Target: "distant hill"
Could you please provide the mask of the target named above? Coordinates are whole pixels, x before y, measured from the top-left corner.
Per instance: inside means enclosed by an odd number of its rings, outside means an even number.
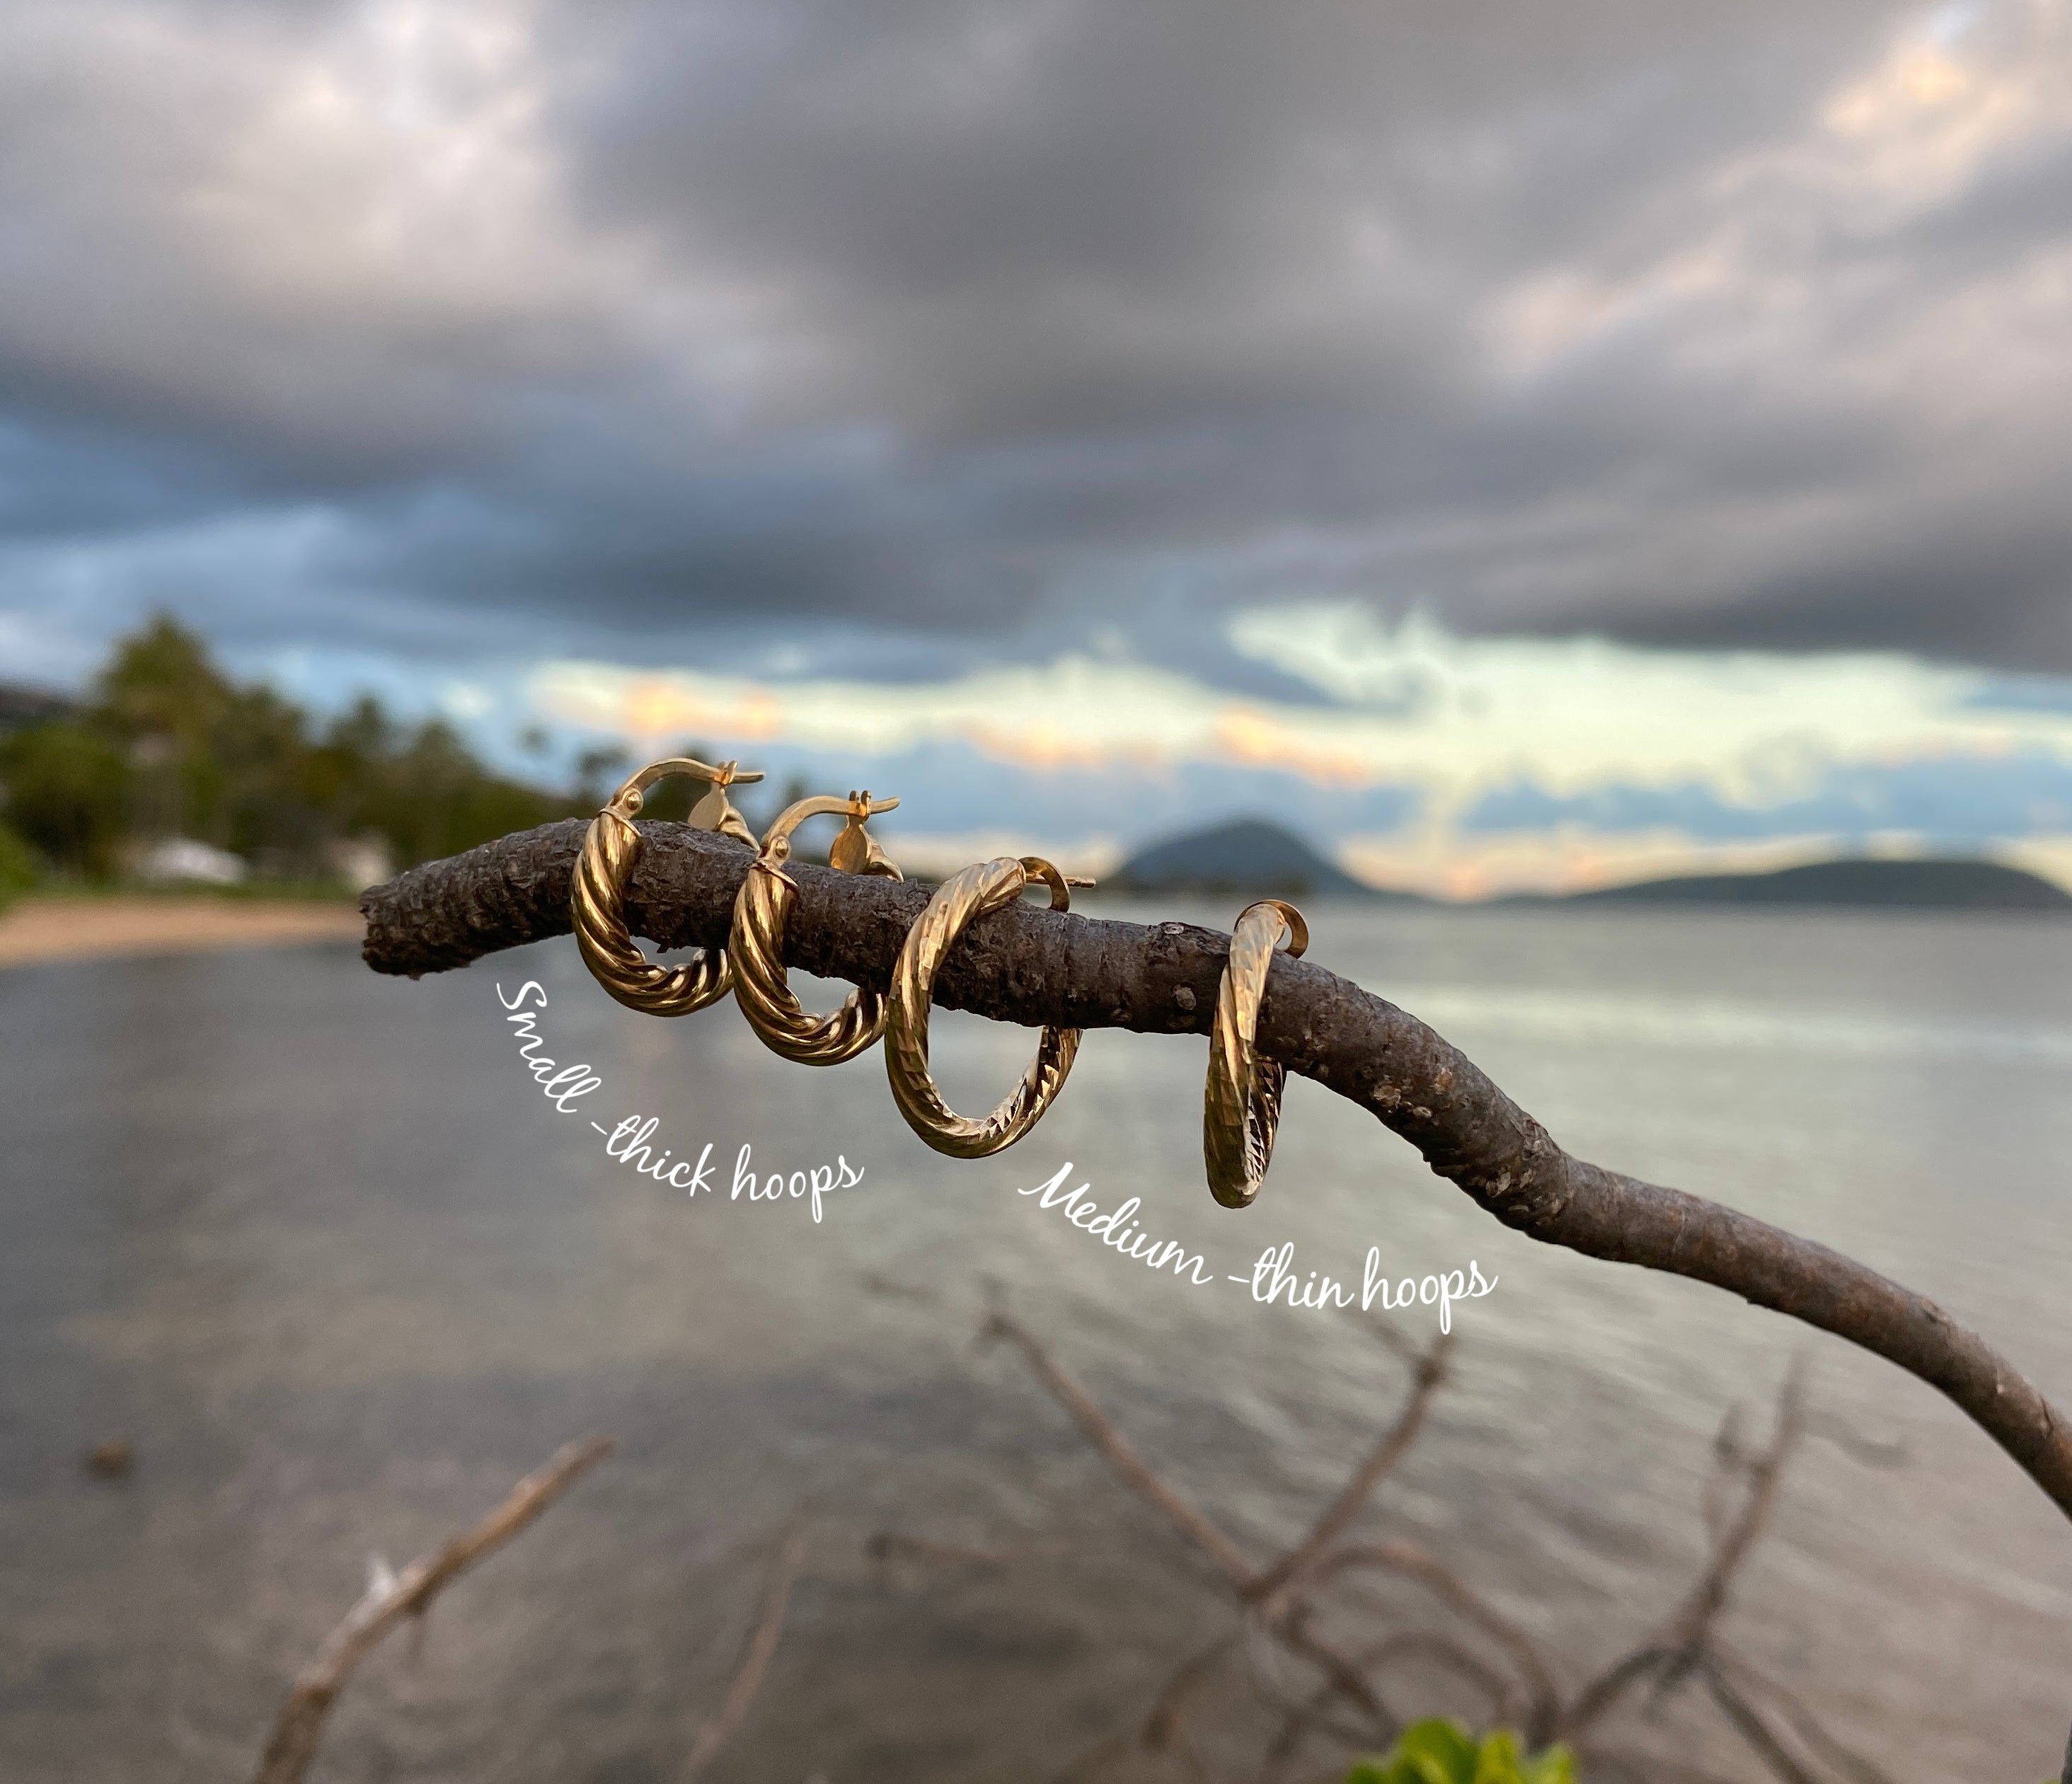
[[[2036,874],[1980,859],[1851,859],[1828,861],[1766,873],[1735,873],[1664,878],[1573,894],[1515,895],[1491,901],[1503,906],[1564,906],[1613,903],[2072,911],[2072,894]],[[1294,833],[1267,821],[1248,818],[1169,839],[1141,849],[1100,882],[1102,890],[1133,893],[1207,893],[1245,897],[1340,895],[1405,903],[1428,902],[1416,894],[1375,888],[1344,872]]]
[[[1762,874],[1733,874],[1665,878],[1547,899],[1504,901],[1568,903],[1622,902],[1873,906],[1981,910],[2072,910],[2072,895],[2035,874],[1988,861],[1964,859],[1859,859],[1834,860]]]
[[[1380,891],[1344,872],[1297,836],[1274,824],[1258,820],[1243,820],[1153,844],[1132,857],[1100,882],[1102,890],[1141,893],[1211,892],[1252,897],[1294,897],[1321,894],[1411,900],[1412,894]]]

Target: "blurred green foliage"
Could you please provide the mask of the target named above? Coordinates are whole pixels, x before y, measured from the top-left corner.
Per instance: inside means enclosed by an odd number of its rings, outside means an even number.
[[[121,750],[105,735],[88,724],[50,720],[0,742],[0,781],[6,789],[5,817],[10,830],[59,869],[97,878],[113,872],[124,831],[129,770]]]
[[[0,909],[3,909],[22,894],[33,887],[39,877],[35,856],[28,845],[11,827],[0,822]]]
[[[0,820],[59,874],[98,880],[120,872],[128,845],[187,837],[236,853],[268,880],[321,881],[338,876],[337,844],[378,838],[397,869],[596,805],[502,777],[483,766],[444,721],[400,725],[370,696],[325,727],[268,686],[237,684],[223,672],[199,637],[162,614],[116,645],[77,716],[34,724],[0,740]],[[8,870],[0,847],[0,881]]]
[[[1556,1745],[1531,1757],[1521,1753],[1516,1737],[1505,1730],[1491,1733],[1479,1741],[1450,1721],[1434,1719],[1421,1722],[1406,1731],[1386,1757],[1358,1763],[1349,1775],[1346,1784],[1575,1784],[1577,1774],[1573,1757],[1565,1747]]]

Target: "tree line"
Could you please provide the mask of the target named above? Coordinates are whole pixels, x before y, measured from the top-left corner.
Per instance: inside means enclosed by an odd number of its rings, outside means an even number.
[[[491,838],[598,806],[626,755],[616,748],[592,749],[577,759],[577,785],[557,790],[508,777],[486,767],[443,719],[404,723],[369,693],[336,717],[320,721],[264,682],[240,683],[225,672],[198,635],[163,613],[117,642],[76,707],[22,725],[0,738],[0,890],[45,878],[90,882],[121,879],[153,842],[187,838],[236,855],[254,878],[275,882],[331,882],[346,874],[341,845],[379,851],[395,869],[458,853]],[[529,741],[543,754],[548,740],[536,732]]]

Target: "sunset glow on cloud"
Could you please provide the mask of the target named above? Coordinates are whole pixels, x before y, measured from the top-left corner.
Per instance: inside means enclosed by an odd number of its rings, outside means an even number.
[[[769,680],[566,661],[538,670],[530,694],[543,717],[623,738],[639,754],[693,737],[747,758],[923,777],[902,816],[910,831],[958,833],[964,825],[931,821],[927,783],[947,758],[1018,793],[1010,804],[1094,816],[1086,828],[1047,828],[1037,840],[1089,861],[1108,861],[1149,834],[1293,803],[1356,871],[1452,893],[1583,883],[1704,863],[1794,858],[1839,846],[1905,851],[1987,847],[2062,871],[2072,868],[2072,681],[2023,680],[1880,654],[1813,656],[1652,651],[1591,640],[1470,640],[1422,619],[1391,626],[1355,605],[1240,612],[1227,627],[1232,646],[1314,690],[1311,701],[1238,697],[1165,668],[1079,656],[923,684]],[[1125,832],[1075,791],[1092,777],[1137,788],[1136,829]],[[1362,796],[1396,794],[1392,822],[1363,821]]]

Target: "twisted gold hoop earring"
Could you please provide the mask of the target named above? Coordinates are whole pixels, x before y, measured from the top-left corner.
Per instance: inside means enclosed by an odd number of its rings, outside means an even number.
[[[1302,956],[1309,940],[1305,921],[1296,907],[1279,899],[1255,902],[1240,914],[1234,927],[1227,966],[1219,984],[1204,1098],[1203,1147],[1208,1183],[1215,1202],[1235,1210],[1248,1206],[1257,1195],[1272,1157],[1285,1074],[1282,1063],[1258,1056],[1255,1040],[1259,1010],[1272,955],[1285,927],[1290,958]]]
[[[1033,875],[1050,885],[1053,910],[1069,909],[1070,886],[1092,882],[1067,878],[1042,857],[1002,857],[964,869],[941,885],[906,937],[894,971],[885,1026],[885,1055],[891,1091],[900,1112],[915,1132],[933,1149],[956,1157],[977,1158],[999,1152],[1028,1134],[1054,1100],[1071,1069],[1083,1031],[1045,1026],[1034,1060],[1014,1091],[982,1120],[959,1116],[944,1104],[929,1070],[928,1026],[933,981],[946,955],[968,922],[1013,902]]]
[[[644,804],[644,791],[662,779],[679,774],[709,783],[707,791],[692,808],[690,827],[719,832],[754,845],[753,834],[727,798],[727,787],[762,780],[760,771],[738,771],[732,761],[713,767],[686,757],[652,763],[626,781],[590,823],[573,882],[570,902],[574,928],[585,961],[601,985],[619,1002],[648,1013],[666,1017],[687,1014],[719,1000],[731,989],[731,976],[723,949],[700,949],[684,964],[669,968],[648,960],[631,938],[623,916],[625,889],[644,844],[633,821]]]
[[[874,802],[868,791],[840,799],[823,795],[790,805],[772,824],[736,899],[727,952],[733,971],[737,1003],[756,1033],[775,1051],[794,1063],[824,1066],[841,1063],[865,1051],[881,1037],[886,1023],[884,996],[866,987],[856,989],[839,1009],[819,1017],[807,1013],[789,988],[783,954],[785,931],[798,896],[798,886],[783,866],[790,856],[791,832],[805,820],[820,815],[847,814],[847,822],[830,851],[830,864],[841,871],[899,879],[902,874],[864,827],[870,816],[898,807],[896,797]]]

